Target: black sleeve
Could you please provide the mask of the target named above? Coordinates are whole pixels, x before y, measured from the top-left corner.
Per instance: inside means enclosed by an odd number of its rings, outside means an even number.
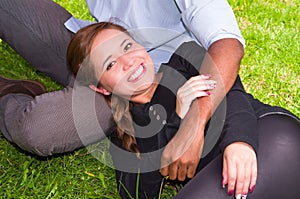
[[[239,76],[238,76],[233,86],[228,93],[225,98],[227,107],[226,108],[226,116],[224,126],[221,137],[220,146],[223,151],[228,145],[234,142],[245,142],[249,144],[253,147],[255,151],[257,151],[258,145],[258,133],[257,118],[254,110],[244,89]]]
[[[199,75],[199,71],[201,67],[202,63],[207,52],[195,42],[186,42],[179,46],[179,47],[174,53],[171,57],[167,65],[168,65],[175,69],[188,80],[190,78],[193,76]]]

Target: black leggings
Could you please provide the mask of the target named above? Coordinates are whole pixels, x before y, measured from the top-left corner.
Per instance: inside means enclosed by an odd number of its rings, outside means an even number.
[[[265,199],[269,198],[276,199],[283,199],[287,198],[291,199],[295,199],[299,198],[300,192],[299,186],[300,184],[300,122],[296,119],[282,114],[280,115],[268,115],[263,117],[258,120],[259,126],[259,148],[257,152],[258,164],[258,179],[253,193],[249,193],[247,198],[252,199]],[[227,187],[223,190],[221,186],[222,170],[222,155],[220,155],[216,158],[197,174],[174,198],[177,199],[224,199],[235,198],[227,195]]]

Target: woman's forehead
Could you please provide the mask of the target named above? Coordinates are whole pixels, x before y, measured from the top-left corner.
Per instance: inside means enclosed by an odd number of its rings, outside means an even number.
[[[102,48],[106,46],[109,47],[113,45],[118,45],[118,43],[123,41],[124,39],[129,38],[130,38],[128,34],[127,34],[122,31],[115,29],[105,29],[98,33],[93,42],[91,50],[92,49],[93,51],[93,49],[98,47],[100,44],[102,47]]]

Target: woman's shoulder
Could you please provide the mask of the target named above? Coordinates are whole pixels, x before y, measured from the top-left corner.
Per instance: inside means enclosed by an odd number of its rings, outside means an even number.
[[[191,41],[192,42],[185,42],[180,45],[172,55],[167,63],[163,63],[160,68],[159,72],[163,72],[165,77],[165,73],[170,74],[167,76],[171,76],[176,72],[181,74],[182,75],[187,79],[188,79],[192,76],[198,75],[200,67],[206,53],[205,49],[204,49],[195,42]],[[173,70],[175,70],[175,72],[169,72]],[[172,78],[173,80],[174,82],[174,78]]]

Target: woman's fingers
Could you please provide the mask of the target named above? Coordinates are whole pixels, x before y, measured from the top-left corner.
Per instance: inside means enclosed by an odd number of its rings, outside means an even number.
[[[177,93],[177,98],[179,98],[181,102],[188,101],[192,101],[197,98],[199,97],[208,96],[210,93],[206,91],[216,88],[216,84],[214,80],[202,80],[201,78],[197,78],[199,81],[194,80],[190,82],[189,80],[187,83],[186,83],[180,88],[179,89]]]
[[[237,170],[236,165],[231,159],[227,159],[228,171],[228,190],[227,188],[228,194],[229,196],[233,195],[235,187],[237,175]]]
[[[179,88],[177,92],[176,111],[178,115],[182,118],[184,118],[185,114],[188,112],[190,105],[194,99],[201,97],[208,96],[210,95],[209,89],[210,90],[216,87],[216,82],[213,80],[209,80],[210,77],[205,75],[198,75],[200,76],[195,76],[189,79],[184,85]]]
[[[256,161],[253,161],[249,160],[245,162],[243,163],[245,164],[238,164],[237,167],[238,172],[236,185],[235,190],[235,195],[236,199],[246,199],[248,195],[249,190],[249,188],[251,193],[253,190],[254,189],[250,187],[254,187],[256,183],[257,174]]]
[[[235,189],[235,195],[236,199],[241,199],[242,195],[247,195],[248,193],[249,184],[249,180],[247,183],[246,175],[247,177],[247,172],[251,172],[249,171],[247,171],[247,163],[243,162],[238,164],[237,165],[237,174],[238,172],[237,179]],[[246,190],[245,194],[243,194],[243,189],[246,187],[248,187]]]
[[[250,184],[249,190],[250,188],[250,193],[252,193],[255,187],[257,179],[257,161],[254,161],[252,165],[251,166],[251,172],[252,170]]]
[[[253,173],[252,170],[252,166],[251,162],[247,162],[245,165],[245,171],[244,180],[242,191],[237,193],[241,195],[241,199],[242,197],[245,198],[248,194],[248,193],[250,185],[251,177]]]
[[[177,113],[179,117],[184,118],[189,109],[192,102],[194,100],[199,97],[209,96],[210,94],[204,91],[199,91],[195,93],[185,93],[184,97],[183,94],[177,94],[176,107],[176,113]]]
[[[195,76],[189,79],[179,90],[180,92],[184,93],[189,92],[187,93],[198,91],[210,90],[216,87],[216,81],[212,80],[204,79],[201,75],[199,76]]]
[[[257,164],[255,152],[251,146],[245,143],[238,142],[230,145],[226,148],[224,152],[223,165],[223,179],[222,186],[228,185],[228,195],[233,195],[234,191],[236,199],[245,199],[247,196],[250,188],[250,192],[252,192],[256,183],[257,175]]]
[[[225,187],[228,183],[228,170],[227,161],[224,155],[223,160],[223,164],[222,179],[222,188],[226,188]]]

